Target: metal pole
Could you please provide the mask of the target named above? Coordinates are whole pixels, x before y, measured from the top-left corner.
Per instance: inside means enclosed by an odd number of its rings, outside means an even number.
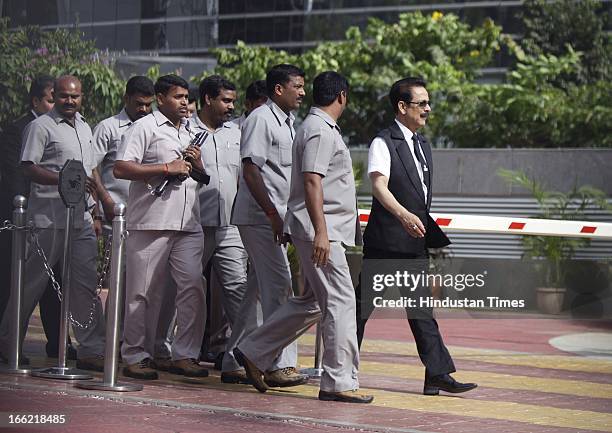
[[[36,370],[31,373],[32,376],[51,379],[73,380],[78,379],[84,380],[93,378],[93,376],[81,370],[66,367],[66,348],[69,329],[69,307],[71,283],[71,265],[72,243],[72,236],[74,221],[74,214],[75,208],[74,205],[67,206],[65,229],[63,257],[62,266],[62,295],[60,325],[58,367]]]
[[[300,371],[302,374],[306,374],[313,378],[320,378],[323,372],[322,363],[322,354],[324,349],[323,344],[321,327],[319,323],[317,323],[316,328],[315,351],[315,360],[313,368],[307,368]]]
[[[124,296],[124,274],[122,270],[124,266],[124,260],[126,224],[125,214],[126,206],[122,203],[117,203],[114,209],[115,215],[112,226],[112,247],[110,279],[108,298],[108,306],[106,328],[106,338],[104,372],[104,381],[90,381],[75,383],[78,388],[95,390],[118,391],[141,391],[144,387],[139,384],[117,383],[117,363],[119,352],[119,326]]]
[[[21,348],[22,344],[21,335],[22,314],[21,308],[24,284],[25,262],[26,238],[27,233],[25,229],[15,229],[12,234],[11,288],[10,309],[6,313],[12,312],[10,326],[10,343],[8,357],[8,365],[1,368],[0,372],[11,374],[27,374],[31,369],[20,367]],[[18,227],[24,227],[26,223],[26,217],[27,199],[21,195],[17,195],[13,201],[14,208],[13,215],[13,224]]]

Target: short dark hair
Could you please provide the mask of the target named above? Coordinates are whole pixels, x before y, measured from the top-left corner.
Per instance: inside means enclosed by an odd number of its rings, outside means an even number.
[[[190,86],[189,88],[188,101],[190,104],[197,101],[199,98],[200,93],[199,92],[198,88],[193,86]]]
[[[245,96],[247,100],[252,101],[256,101],[260,99],[267,98],[268,94],[265,80],[258,80],[253,82],[247,87]]]
[[[315,105],[324,107],[328,106],[334,102],[342,92],[348,93],[349,87],[348,80],[342,75],[334,71],[325,71],[316,76],[313,82],[313,101]]]
[[[219,75],[212,75],[202,80],[199,87],[200,99],[203,106],[206,94],[210,98],[216,98],[220,93],[222,89],[235,91],[236,89],[235,85],[231,82],[223,77]]]
[[[303,70],[296,66],[288,64],[280,64],[271,68],[268,72],[266,76],[266,85],[268,96],[274,95],[274,90],[277,84],[283,85],[291,80],[291,76],[296,76],[305,77],[305,74]]]
[[[141,94],[145,96],[153,96],[155,93],[154,85],[151,79],[145,76],[133,76],[127,81],[126,86],[125,92],[127,96],[132,96],[136,94]]]
[[[34,78],[31,84],[29,91],[29,99],[30,105],[34,97],[41,98],[45,97],[45,90],[50,87],[53,88],[55,79],[49,75],[39,75]]]
[[[421,87],[426,88],[426,81],[419,77],[408,77],[397,81],[393,84],[390,90],[389,95],[390,102],[395,113],[399,112],[398,111],[398,103],[401,101],[411,102],[412,98],[412,94],[411,89],[415,87]]]
[[[160,93],[165,95],[173,87],[180,87],[188,90],[189,86],[188,82],[181,77],[174,74],[170,74],[163,76],[159,77],[155,83],[154,88],[156,94]]]

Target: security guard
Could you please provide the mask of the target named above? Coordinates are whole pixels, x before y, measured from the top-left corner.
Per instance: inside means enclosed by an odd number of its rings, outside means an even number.
[[[154,99],[154,88],[153,83],[149,78],[142,76],[134,76],[127,81],[124,97],[124,107],[118,114],[103,120],[94,128],[93,137],[94,145],[98,158],[102,158],[99,168],[102,184],[99,196],[104,211],[105,225],[111,225],[114,217],[114,204],[119,203],[127,203],[130,181],[123,179],[118,179],[112,174],[119,144],[124,133],[133,122],[151,113]]]
[[[236,195],[240,170],[240,129],[233,123],[228,121],[233,113],[236,90],[232,83],[220,76],[214,75],[203,80],[199,87],[201,111],[192,119],[192,130],[207,134],[201,148],[205,169],[210,178],[210,183],[200,189],[200,215],[204,233],[204,245],[203,264],[204,268],[211,262],[211,275],[215,275],[220,290],[211,287],[211,293],[220,295],[220,302],[231,327],[237,320],[241,301],[245,295],[247,287],[247,255],[241,240],[238,228],[230,223],[231,212]],[[234,347],[228,347],[223,360],[221,382],[238,383],[246,381],[246,376],[235,360],[231,351]],[[249,327],[252,330],[256,325],[253,305]],[[210,314],[219,313],[211,310]]]
[[[55,266],[62,261],[66,210],[58,192],[59,172],[67,160],[74,159],[82,161],[86,173],[92,174],[95,164],[91,129],[79,112],[81,108],[82,88],[80,81],[75,76],[62,76],[55,80],[53,94],[55,105],[52,110],[32,121],[24,132],[21,164],[25,174],[31,181],[28,217],[39,231],[38,236],[40,245],[44,251],[50,266]],[[87,211],[85,201],[76,207],[72,251],[71,315],[85,327],[73,326],[77,342],[77,368],[103,371],[105,323],[100,300],[95,293],[97,278],[96,272],[97,246],[92,217]],[[44,270],[42,259],[31,244],[27,258],[22,309],[23,307],[22,339],[25,335],[30,317],[45,289],[48,277]],[[9,316],[5,315],[0,326],[0,351],[6,353]],[[96,186],[93,178],[87,177],[87,191],[95,194]],[[89,323],[91,307],[93,320]],[[95,202],[90,196],[89,203]]]
[[[304,292],[301,296],[291,298],[254,332],[241,342],[237,354],[247,367],[247,372],[255,387],[261,391],[266,391],[261,372],[266,369],[284,346],[294,340],[320,319],[324,345],[323,366],[319,396],[319,400],[358,403],[370,403],[374,397],[358,393],[359,384],[357,377],[359,358],[355,324],[352,320],[355,314],[355,296],[343,244],[354,246],[356,235],[360,238],[356,209],[356,194],[350,155],[336,122],[346,107],[349,85],[345,77],[329,70],[317,76],[313,83],[314,106],[298,130],[294,143],[293,156],[292,181],[285,224],[285,228],[296,248],[305,278]]]
[[[114,217],[114,207],[116,203],[127,203],[130,181],[116,178],[113,173],[117,152],[122,136],[135,121],[151,113],[155,94],[153,81],[144,76],[134,76],[127,81],[124,97],[124,108],[116,115],[103,120],[94,128],[93,135],[94,146],[99,163],[100,181],[98,185],[98,196],[102,205],[105,219],[103,228],[107,237],[111,231],[112,221]],[[173,325],[174,313],[174,300],[176,292],[171,278],[167,278],[168,289],[160,313],[160,333],[156,337],[154,360],[158,369],[168,370],[170,363],[170,353],[169,346],[166,340],[169,328]],[[123,335],[123,320],[120,320],[120,335]],[[125,272],[125,262],[121,272]]]
[[[159,78],[155,84],[158,111],[135,122],[124,135],[117,154],[114,170],[114,177],[131,180],[128,199],[127,224],[130,235],[127,245],[126,289],[126,303],[124,321],[124,338],[121,350],[123,359],[128,365],[123,369],[126,376],[142,379],[154,379],[158,377],[153,360],[155,336],[158,328],[159,314],[167,284],[166,276],[170,274],[176,286],[177,331],[172,346],[172,363],[169,372],[196,377],[205,377],[209,373],[197,363],[204,328],[205,306],[201,260],[204,242],[199,215],[198,182],[188,176],[193,168],[203,172],[199,148],[190,144],[194,136],[189,130],[187,117],[188,83],[177,75],[167,75]]]
[[[53,94],[54,77],[46,75],[41,75],[33,78],[29,92],[30,110],[6,127],[3,131],[0,139],[3,158],[0,162],[1,177],[0,182],[0,221],[12,219],[13,205],[13,200],[16,195],[29,196],[30,182],[24,175],[21,166],[22,135],[27,125],[41,115],[50,111],[54,107]],[[40,316],[44,331],[47,338],[46,351],[48,357],[57,358],[59,347],[59,327],[61,304],[50,281],[39,303]],[[0,249],[0,322],[10,293],[12,252],[12,233],[8,231],[0,233],[0,242],[4,247]],[[73,360],[77,359],[75,350],[68,337],[67,352],[67,358]],[[27,358],[22,357],[23,363],[28,365]],[[62,270],[56,270],[57,278]]]
[[[270,100],[250,114],[243,125],[241,141],[241,154],[243,169],[232,217],[232,223],[238,225],[241,237],[249,256],[250,263],[247,294],[243,301],[244,306],[253,305],[257,302],[258,287],[264,320],[273,314],[291,296],[291,276],[285,247],[286,241],[283,230],[283,220],[286,212],[291,180],[292,146],[294,135],[292,110],[299,108],[304,96],[304,71],[292,65],[281,64],[274,67],[267,73],[266,82]],[[283,350],[266,371],[266,381],[269,386],[292,386],[305,383],[309,377],[299,374],[295,369],[297,358],[297,344],[294,342]],[[245,316],[241,314],[238,322],[232,331],[232,340],[240,341],[246,334]]]

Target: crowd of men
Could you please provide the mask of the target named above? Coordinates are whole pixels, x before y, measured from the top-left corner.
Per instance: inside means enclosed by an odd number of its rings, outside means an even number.
[[[353,288],[344,248],[361,243],[351,156],[337,122],[348,104],[350,87],[346,78],[333,70],[321,73],[312,80],[313,105],[296,131],[294,112],[302,105],[307,86],[303,70],[284,63],[270,69],[264,80],[252,83],[246,90],[243,114],[235,119],[234,105],[239,95],[235,85],[219,75],[208,76],[194,89],[179,75],[163,75],[154,83],[143,75],[130,78],[126,85],[123,110],[91,128],[81,113],[83,88],[76,76],[42,77],[33,83],[30,93],[31,111],[15,123],[11,138],[3,141],[15,156],[2,167],[3,187],[11,173],[21,173],[32,183],[18,185],[4,193],[3,213],[15,194],[29,195],[28,218],[33,221],[49,265],[57,269],[62,259],[65,207],[58,192],[59,171],[68,159],[81,160],[88,176],[86,199],[77,207],[72,250],[71,308],[75,326],[77,369],[103,370],[105,317],[96,290],[97,237],[108,236],[116,203],[126,203],[128,238],[126,251],[124,316],[121,324],[123,375],[140,380],[157,380],[159,370],[191,377],[207,377],[202,361],[214,361],[224,383],[250,384],[263,393],[270,387],[287,387],[305,384],[309,378],[297,370],[297,338],[317,322],[321,326],[324,348],[319,400],[370,403],[374,397],[358,391],[359,346],[372,305],[360,286]],[[432,172],[431,147],[417,130],[425,125],[430,108],[425,81],[410,77],[394,83],[389,96],[396,120],[375,138],[370,149],[368,172],[373,183],[373,209],[365,235],[364,258],[426,259],[428,247],[444,246],[449,242],[429,216]],[[457,382],[448,374],[456,371],[433,317],[408,319],[426,370],[424,393],[465,392],[477,386]],[[22,339],[35,306],[55,297],[40,256],[31,246],[27,256],[23,301]],[[287,253],[288,242],[295,246],[304,279],[304,290],[294,297]],[[0,326],[0,354],[7,353],[10,314],[4,314]],[[8,285],[3,271],[4,304]]]

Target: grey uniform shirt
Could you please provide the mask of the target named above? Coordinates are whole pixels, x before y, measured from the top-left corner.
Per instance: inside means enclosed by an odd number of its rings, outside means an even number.
[[[235,118],[230,121],[235,124],[240,128],[238,129],[242,129],[242,126],[247,117],[245,113],[244,113],[239,117]]]
[[[151,196],[150,191],[159,185],[165,177],[161,175],[146,180],[131,181],[128,196],[127,219],[128,230],[171,230],[196,232],[201,230],[199,211],[198,183],[190,178],[182,182],[176,181],[170,183],[161,197]],[[169,163],[180,157],[189,144],[194,134],[189,131],[189,122],[184,118],[178,130],[161,112],[156,110],[150,115],[143,117],[132,124],[124,134],[117,153],[117,161],[131,161],[143,164]]]
[[[200,219],[203,226],[221,227],[230,225],[232,207],[236,196],[241,163],[240,158],[240,129],[232,122],[225,122],[219,129],[212,131],[208,129],[195,113],[190,122],[193,133],[205,132],[209,134],[201,146],[201,153],[204,167],[206,172],[210,177],[209,185],[202,185],[199,193],[200,207]]]
[[[90,127],[78,112],[75,117],[74,128],[55,108],[47,113],[38,117],[29,124],[24,131],[21,158],[21,162],[31,162],[53,172],[59,172],[67,160],[74,159],[82,161],[87,175],[91,176],[96,163],[92,140],[92,133]],[[66,208],[60,197],[57,185],[44,185],[32,182],[30,188],[30,196],[28,206],[28,219],[32,219],[36,227],[43,228],[65,228],[65,222]],[[86,210],[85,199],[82,204],[76,206],[74,223],[76,227],[83,227],[84,222],[91,224],[92,220],[90,214]],[[93,200],[89,197],[89,204],[93,204]],[[86,199],[89,194],[85,193]]]
[[[298,129],[294,143],[292,181],[287,213],[285,220],[285,231],[295,238],[310,241],[314,239],[314,229],[307,210],[305,201],[304,172],[318,173],[322,176],[323,208],[329,240],[342,242],[347,245],[354,246],[357,222],[356,195],[350,152],[343,140],[336,122],[326,113],[314,106]]]
[[[285,217],[291,179],[292,149],[293,138],[295,134],[293,127],[294,116],[286,114],[270,99],[267,103],[252,111],[246,119],[242,126],[242,134],[240,147],[241,159],[250,158],[253,163],[259,167],[264,183],[269,195],[281,218]],[[232,224],[243,225],[269,224],[269,220],[259,205],[252,196],[243,176],[240,176],[239,185],[232,218]]]
[[[124,108],[120,113],[116,115],[103,120],[94,128],[93,135],[93,142],[98,161],[101,161],[99,166],[101,179],[103,184],[115,203],[127,203],[130,181],[123,179],[118,179],[114,176],[113,171],[117,154],[117,150],[121,142],[121,138],[124,133],[133,122],[128,116]]]

